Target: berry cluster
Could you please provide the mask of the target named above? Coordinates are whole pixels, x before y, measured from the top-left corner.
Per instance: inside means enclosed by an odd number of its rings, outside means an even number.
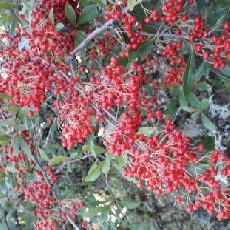
[[[34,215],[39,219],[34,223],[35,229],[56,229],[56,223],[52,217],[53,212],[52,209],[53,205],[56,204],[56,198],[54,198],[52,192],[52,188],[45,181],[42,171],[36,169],[36,164],[34,160],[29,159],[25,152],[21,152],[16,154],[14,149],[10,143],[2,150],[4,151],[5,165],[1,165],[1,169],[7,172],[7,165],[12,164],[16,173],[18,183],[15,187],[15,192],[23,195],[25,200],[31,202],[34,206],[33,210],[32,215]],[[50,166],[44,165],[42,170],[46,171],[48,180],[53,184],[57,182],[57,178]],[[30,146],[28,133],[25,129],[21,134],[21,135]]]
[[[178,1],[174,0],[169,0],[164,3],[159,11],[155,9],[151,11],[151,15],[145,18],[145,23],[149,24],[153,22],[158,22],[165,23],[169,26],[168,33],[176,37],[178,34],[178,39],[182,39],[186,41],[189,41],[198,55],[202,56],[205,61],[211,62],[214,68],[224,68],[226,63],[226,59],[229,59],[229,37],[230,25],[228,21],[225,21],[222,26],[223,28],[220,35],[212,34],[211,30],[209,31],[203,18],[199,16],[193,17],[188,14],[183,13],[184,8],[186,5],[186,1],[182,0]],[[163,34],[167,35],[166,30]],[[189,1],[190,4],[194,1]]]
[[[27,32],[19,27],[16,28],[16,35],[10,38],[7,32],[6,32],[0,36],[1,39],[7,39],[7,46],[1,50],[1,54],[4,54],[4,63],[3,67],[7,75],[6,79],[0,78],[1,91],[13,97],[12,103],[16,103],[24,107],[33,107],[39,111],[41,106],[46,97],[46,92],[52,89],[57,94],[68,90],[68,82],[61,77],[59,71],[67,75],[70,67],[64,63],[62,59],[63,56],[67,56],[74,47],[75,32],[67,33],[62,32],[58,33],[47,16],[52,8],[55,12],[55,21],[59,21],[66,17],[63,8],[68,1],[41,1],[38,7],[35,8],[32,14],[32,21],[26,23],[30,24],[31,32]],[[75,7],[77,13],[79,13],[76,7],[78,3],[74,1],[71,1]],[[21,48],[23,41],[27,41],[28,47],[26,45]]]
[[[191,147],[191,140],[180,133],[172,123],[170,120],[166,120],[162,132],[156,135],[145,137],[141,135],[132,136],[128,135],[129,141],[132,145],[123,145],[122,152],[128,152],[130,159],[131,165],[124,170],[124,176],[129,177],[133,177],[139,180],[136,187],[141,188],[145,185],[149,191],[152,191],[157,194],[172,192],[184,194],[175,199],[177,203],[183,203],[186,207],[186,211],[195,211],[202,207],[210,214],[216,212],[219,220],[230,218],[229,203],[229,199],[221,185],[221,182],[217,180],[217,176],[220,172],[224,176],[229,176],[229,161],[225,158],[224,154],[216,150],[214,152],[210,157],[210,161],[206,171],[202,173],[198,172],[203,162],[202,161],[204,152],[202,151],[202,154]],[[223,162],[223,167],[222,172],[217,165],[217,162]],[[198,150],[203,150],[199,145]]]
[[[83,142],[87,136],[88,136],[93,132],[94,128],[90,119],[94,112],[94,110],[91,105],[91,100],[86,98],[86,99],[81,97],[77,94],[71,94],[71,97],[66,97],[65,100],[55,102],[55,106],[59,111],[59,126],[61,130],[61,132],[63,136],[62,141],[62,145],[68,149],[70,149],[77,143]]]
[[[168,192],[175,192],[180,194],[175,202],[185,204],[187,211],[194,211],[201,207],[205,209],[210,213],[217,213],[217,219],[230,218],[229,199],[218,179],[218,175],[230,176],[229,162],[222,153],[216,150],[211,155],[207,155],[206,170],[200,174],[197,170],[203,162],[203,146],[199,145],[197,149],[192,146],[192,141],[181,133],[170,120],[166,119],[155,96],[160,86],[182,85],[188,55],[184,51],[183,46],[192,48],[204,61],[212,63],[213,68],[225,68],[226,60],[230,58],[230,43],[229,39],[230,23],[224,21],[222,31],[218,34],[208,29],[205,20],[199,16],[190,15],[184,12],[184,8],[189,8],[194,0],[166,0],[159,9],[144,9],[146,16],[143,21],[132,15],[127,10],[127,1],[105,5],[105,20],[112,19],[118,21],[113,26],[113,32],[106,31],[103,37],[95,41],[95,47],[87,48],[88,63],[84,63],[79,68],[79,76],[70,68],[68,55],[74,50],[74,40],[77,35],[75,31],[79,26],[70,24],[65,15],[65,5],[70,3],[78,17],[80,15],[79,2],[71,0],[42,0],[32,13],[32,20],[26,23],[30,30],[24,30],[19,25],[16,29],[16,36],[10,37],[8,33],[1,34],[0,38],[7,43],[1,53],[5,55],[3,68],[7,76],[0,78],[0,93],[4,93],[14,97],[10,102],[25,107],[33,107],[39,112],[42,104],[46,99],[47,92],[53,94],[56,99],[53,105],[58,117],[58,122],[62,137],[62,146],[69,149],[82,142],[95,131],[94,122],[103,122],[106,128],[103,136],[105,145],[116,157],[126,153],[129,166],[124,169],[124,176],[138,179],[137,187],[141,188],[146,186],[148,190],[160,194]],[[26,199],[31,201],[35,206],[34,214],[39,217],[39,221],[34,224],[37,229],[57,229],[51,208],[59,203],[53,196],[51,187],[46,182],[42,171],[34,169],[37,164],[23,152],[16,155],[12,147],[7,146],[5,160],[14,164],[19,180],[17,190],[22,191]],[[58,32],[49,17],[53,9],[55,23],[62,22],[66,25],[65,29]],[[139,131],[140,127],[146,123],[153,128],[154,132],[146,136]],[[46,171],[52,185],[56,182],[56,177],[49,166],[45,166],[42,170]],[[28,185],[21,179],[29,172],[36,176],[35,180]],[[76,211],[85,204],[74,203],[68,206],[74,219]],[[20,134],[28,144],[34,154],[27,131]],[[60,217],[66,219],[67,215],[61,206]],[[111,51],[114,47],[118,50],[117,56],[111,55]],[[94,65],[98,58],[103,59],[99,66]],[[146,31],[146,27],[152,27],[152,33]],[[104,21],[97,17],[96,23]],[[1,169],[6,169],[5,165],[1,165]],[[25,39],[28,44],[23,46]],[[146,44],[150,50],[145,50]],[[33,111],[28,114],[33,117]],[[121,61],[128,61],[127,65]],[[89,29],[87,34],[93,30]]]

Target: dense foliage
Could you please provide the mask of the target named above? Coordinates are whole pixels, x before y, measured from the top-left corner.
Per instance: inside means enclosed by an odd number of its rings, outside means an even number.
[[[167,221],[163,221],[164,212],[177,212],[177,218],[182,209],[186,210],[183,215],[195,218],[199,226],[220,221],[226,227],[230,217],[229,178],[230,174],[229,143],[230,123],[229,100],[230,78],[230,25],[229,16],[230,2],[226,0],[151,0],[106,1],[102,0],[65,0],[15,1],[0,1],[1,45],[0,96],[0,190],[2,229],[145,229],[169,229]],[[153,225],[152,220],[157,220],[157,226]],[[183,222],[183,218],[174,222]]]

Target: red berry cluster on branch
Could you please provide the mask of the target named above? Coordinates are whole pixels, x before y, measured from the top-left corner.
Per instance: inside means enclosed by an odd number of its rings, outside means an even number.
[[[229,205],[229,198],[222,187],[221,182],[217,180],[217,176],[220,172],[224,176],[229,176],[229,160],[225,159],[224,154],[216,150],[212,155],[206,157],[210,158],[209,167],[207,164],[207,170],[204,172],[199,174],[199,169],[202,165],[202,155],[195,151],[190,145],[191,140],[183,136],[180,131],[177,130],[170,120],[166,120],[165,123],[164,128],[161,133],[150,137],[136,136],[132,136],[128,135],[129,141],[132,145],[123,145],[123,152],[129,152],[131,165],[124,170],[124,176],[136,178],[138,180],[137,187],[141,188],[145,185],[149,191],[152,191],[157,194],[172,192],[184,194],[175,199],[177,203],[185,203],[187,211],[195,211],[202,207],[210,214],[216,212],[219,220],[230,218]],[[221,172],[217,168],[217,163],[223,162],[225,168]]]
[[[63,9],[68,1],[41,1],[38,7],[35,8],[32,14],[32,21],[28,22],[30,25],[31,31],[27,32],[19,27],[16,30],[16,35],[13,37],[9,37],[7,32],[1,35],[0,37],[7,40],[7,45],[1,52],[4,56],[4,67],[7,77],[6,79],[0,79],[0,83],[1,87],[0,91],[14,97],[11,103],[16,103],[24,107],[28,107],[32,106],[38,110],[40,110],[41,104],[45,99],[47,91],[53,90],[57,95],[58,93],[68,91],[68,82],[60,76],[59,69],[62,73],[67,74],[69,70],[69,66],[64,63],[63,57],[67,56],[74,47],[74,40],[76,33],[57,32],[55,28],[48,17],[50,10],[54,8],[55,14],[55,21],[63,20],[65,13]],[[21,48],[21,44],[26,40],[29,45]],[[75,7],[79,4],[74,1],[70,1],[74,4]],[[78,9],[75,13],[79,13]]]
[[[94,112],[94,110],[91,105],[91,100],[87,98],[80,97],[79,95],[75,94],[71,94],[71,98],[67,97],[64,101],[57,101],[58,106],[57,104],[56,106],[59,111],[59,126],[61,130],[61,132],[63,136],[62,141],[62,145],[68,149],[70,149],[77,143],[83,142],[87,136],[88,136],[93,132],[94,128],[90,119]]]
[[[18,183],[15,187],[15,192],[23,195],[25,200],[31,202],[34,206],[32,214],[38,218],[34,225],[36,229],[56,229],[56,221],[52,217],[53,212],[52,209],[53,205],[58,201],[54,198],[51,186],[45,182],[43,171],[36,169],[36,165],[35,161],[29,158],[25,152],[15,153],[14,149],[10,142],[4,149],[4,157],[7,163],[12,163],[17,176],[17,183]],[[57,178],[50,166],[44,165],[42,170],[43,170],[47,173],[47,177],[50,181],[51,185],[57,182]],[[25,130],[20,133],[32,150],[33,148],[29,140],[28,132]],[[2,169],[7,172],[7,167],[2,164]]]

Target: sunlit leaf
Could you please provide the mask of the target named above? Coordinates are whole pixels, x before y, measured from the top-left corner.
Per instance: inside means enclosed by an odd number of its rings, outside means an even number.
[[[11,9],[15,7],[15,5],[9,1],[1,1],[0,4],[0,10],[5,9]]]
[[[87,176],[85,177],[85,181],[88,182],[92,182],[96,180],[101,174],[101,165],[96,163],[94,163],[91,167],[89,171]]]
[[[136,3],[136,0],[129,0],[127,1],[128,5],[128,9],[131,11],[132,11]]]
[[[155,127],[140,127],[137,133],[138,134],[142,134],[146,136],[150,136],[155,133],[157,132],[155,131],[157,131]]]
[[[10,141],[11,137],[11,136],[6,134],[2,134],[1,136],[0,134],[0,143],[1,145],[5,145]]]
[[[56,24],[55,27],[57,31],[59,31],[63,29],[64,27],[65,29],[65,25],[62,23],[60,22]]]
[[[4,100],[9,100],[13,98],[13,97],[3,93],[0,93],[0,98]]]
[[[111,164],[111,161],[113,157],[112,154],[106,153],[106,158],[102,163],[102,173],[107,174],[109,172]]]
[[[58,155],[60,156],[56,156],[52,157],[52,158],[49,162],[50,165],[56,165],[61,163],[66,160],[67,157],[66,156]]]

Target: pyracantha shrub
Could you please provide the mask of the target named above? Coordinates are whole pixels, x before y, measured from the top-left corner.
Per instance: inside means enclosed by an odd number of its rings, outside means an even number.
[[[62,0],[48,0],[35,4],[30,19],[21,14],[13,36],[6,32],[1,33],[0,37],[4,45],[0,52],[3,58],[2,71],[4,73],[0,79],[0,91],[2,95],[9,95],[9,105],[16,105],[28,109],[28,116],[32,118],[41,114],[43,104],[48,100],[49,95],[53,99],[51,107],[57,121],[62,147],[70,150],[85,143],[97,130],[97,126],[103,126],[104,130],[100,136],[101,141],[108,151],[117,157],[124,156],[128,162],[123,171],[124,178],[136,178],[138,188],[144,188],[158,195],[169,193],[176,194],[175,202],[184,206],[188,213],[203,208],[210,214],[215,214],[218,220],[228,219],[230,215],[230,203],[229,196],[218,178],[230,176],[230,162],[223,150],[205,151],[203,144],[197,145],[191,138],[184,136],[171,119],[167,117],[158,95],[165,87],[182,87],[186,95],[192,87],[192,74],[191,67],[204,62],[215,71],[223,70],[228,65],[230,57],[230,21],[217,22],[217,26],[210,26],[202,16],[194,12],[195,1],[175,0],[159,1],[146,8],[143,1],[118,1],[85,5],[78,1]],[[52,167],[39,161],[39,149],[27,128],[19,132],[6,130],[14,138],[19,138],[28,149],[19,148],[17,153],[12,140],[2,147],[3,159],[0,170],[7,171],[7,163],[13,164],[17,175],[17,183],[15,190],[34,206],[32,214],[37,218],[33,226],[37,229],[58,229],[61,223],[68,221],[74,226],[78,210],[88,205],[83,201],[63,202],[55,192],[58,177]],[[1,116],[1,121],[12,115],[6,111]],[[147,123],[150,133],[142,132]],[[87,228],[89,223],[83,222],[82,227]],[[48,117],[49,123],[53,123],[53,117]],[[132,7],[130,2],[135,2]]]

